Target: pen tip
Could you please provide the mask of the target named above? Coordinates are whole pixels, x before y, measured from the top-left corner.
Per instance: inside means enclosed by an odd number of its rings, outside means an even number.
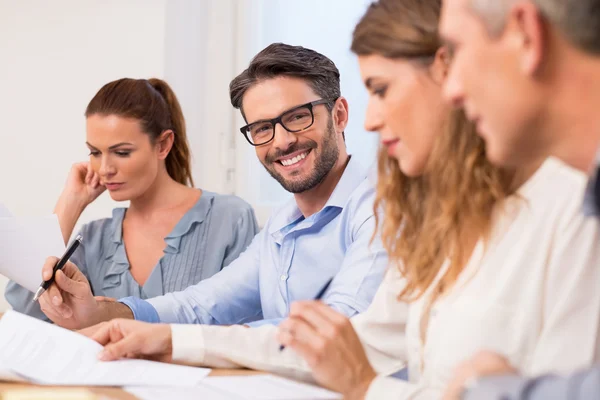
[[[39,298],[44,292],[44,290],[41,286],[36,292],[33,298],[33,302],[36,302]]]

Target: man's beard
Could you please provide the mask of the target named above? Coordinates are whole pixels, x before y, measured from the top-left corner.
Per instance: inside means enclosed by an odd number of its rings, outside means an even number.
[[[339,149],[337,142],[336,133],[333,124],[332,118],[330,117],[325,135],[320,146],[321,149],[318,156],[315,160],[315,165],[309,176],[301,180],[287,180],[279,173],[275,169],[273,164],[277,162],[275,159],[303,150],[314,152],[319,146],[315,141],[309,139],[306,143],[300,144],[297,143],[284,152],[276,152],[272,155],[267,155],[263,165],[267,171],[274,179],[278,181],[285,190],[292,193],[301,193],[309,190],[319,185],[333,168],[337,162],[339,155]]]

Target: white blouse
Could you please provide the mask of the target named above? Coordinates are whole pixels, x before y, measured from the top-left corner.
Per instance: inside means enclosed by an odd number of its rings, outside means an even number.
[[[600,295],[600,225],[596,218],[583,216],[582,206],[587,180],[586,175],[551,157],[498,211],[493,230],[487,243],[479,242],[456,285],[432,306],[425,343],[421,342],[420,322],[428,294],[409,304],[398,302],[397,297],[403,287],[403,279],[395,267],[389,270],[369,309],[351,320],[378,375],[369,389],[367,399],[436,399],[440,397],[456,365],[479,350],[491,350],[504,354],[525,376],[550,372],[564,372],[588,366],[599,359]],[[265,326],[258,328],[172,325],[174,360],[197,365],[220,367],[247,367],[310,380],[310,369],[290,348],[280,352],[275,337],[277,327]],[[408,365],[409,381],[403,381],[385,376]]]

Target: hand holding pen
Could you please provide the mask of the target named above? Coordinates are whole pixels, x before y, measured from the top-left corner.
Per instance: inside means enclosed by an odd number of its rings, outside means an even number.
[[[36,302],[45,291],[54,283],[56,272],[64,267],[67,262],[74,253],[82,241],[82,236],[79,234],[66,251],[64,255],[60,258],[56,264],[53,269],[52,276],[47,280],[42,282],[40,286],[36,292],[32,302]]]
[[[283,345],[305,361],[314,379],[323,387],[341,393],[344,398],[365,398],[369,387],[376,377],[376,373],[369,361],[360,338],[354,328],[352,320],[321,301],[300,301],[292,304],[289,317],[279,325],[277,340]]]
[[[330,278],[318,293],[315,297],[314,300],[315,301],[321,300],[328,289],[333,280],[333,278]],[[281,345],[279,350],[281,351],[284,350],[285,346],[283,345]]]

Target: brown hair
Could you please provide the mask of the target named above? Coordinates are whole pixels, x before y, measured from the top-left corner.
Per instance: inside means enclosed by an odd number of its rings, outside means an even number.
[[[429,304],[433,303],[441,291],[452,286],[463,269],[472,248],[472,238],[487,237],[491,229],[493,207],[510,193],[511,175],[490,164],[485,155],[484,143],[462,111],[455,110],[449,115],[445,131],[437,136],[424,175],[414,178],[406,176],[399,168],[398,163],[381,148],[378,159],[378,181],[375,205],[378,233],[381,228],[382,240],[392,263],[399,267],[407,282],[398,299],[408,301],[416,300],[433,284],[446,259],[450,258],[450,265],[433,294]],[[385,57],[414,60],[417,68],[431,64],[442,45],[437,29],[441,7],[440,0],[379,0],[371,5],[356,27],[353,36],[352,51],[359,55],[379,54]],[[378,214],[382,209],[384,218]]]
[[[327,108],[331,112],[333,102],[341,96],[340,81],[340,74],[334,63],[327,57],[313,50],[298,46],[293,46],[281,43],[274,43],[265,48],[252,59],[248,68],[231,81],[229,89],[231,102],[234,108],[240,109],[245,119],[244,112],[242,108],[243,98],[247,90],[262,80],[283,76],[300,78],[306,80],[316,94],[324,99],[331,100],[332,104],[326,104]]]
[[[174,135],[173,145],[165,161],[167,171],[171,178],[180,183],[186,185],[194,186],[191,171],[191,158],[186,133],[185,120],[179,103],[175,94],[169,85],[164,80],[153,78],[148,80],[123,78],[109,83],[103,86],[89,103],[84,116],[88,117],[96,114],[105,115],[114,115],[139,120],[143,131],[150,136],[153,144],[165,130],[172,130]]]

